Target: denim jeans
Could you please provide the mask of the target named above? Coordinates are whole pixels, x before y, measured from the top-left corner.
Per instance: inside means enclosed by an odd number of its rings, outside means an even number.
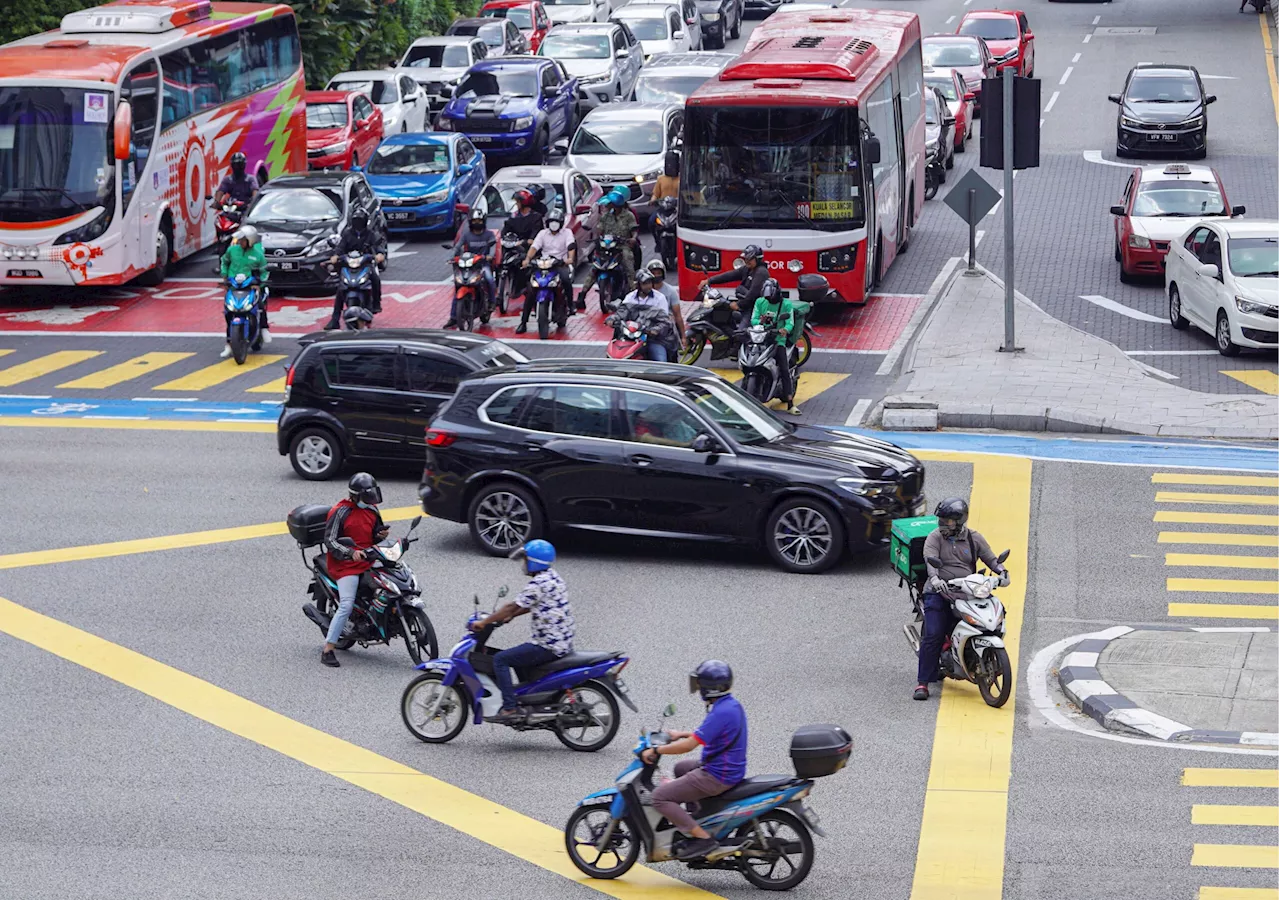
[[[532,643],[525,643],[496,653],[493,658],[494,678],[502,694],[504,709],[513,709],[519,705],[515,695],[511,675],[511,667],[531,667],[547,663],[558,658],[554,652]]]
[[[942,646],[956,623],[949,600],[936,593],[925,593],[923,603],[923,611],[924,619],[918,663],[918,684],[926,685],[942,679],[939,663]]]
[[[669,356],[667,347],[662,343],[655,339],[651,339],[645,344],[645,349],[647,357],[650,361],[665,362],[669,362]]]
[[[349,575],[337,579],[337,584],[339,595],[339,607],[331,622],[325,642],[335,645],[339,639],[352,611],[357,595],[360,582],[360,575]]]

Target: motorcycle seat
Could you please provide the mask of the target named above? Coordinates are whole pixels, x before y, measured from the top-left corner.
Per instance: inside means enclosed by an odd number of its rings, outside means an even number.
[[[762,775],[748,777],[725,792],[711,799],[729,801],[737,800],[779,789],[795,781],[795,777],[787,775]]]
[[[569,669],[589,666],[620,657],[622,652],[574,652],[545,664],[534,667],[517,669],[521,682],[525,683],[542,678],[553,673]]]

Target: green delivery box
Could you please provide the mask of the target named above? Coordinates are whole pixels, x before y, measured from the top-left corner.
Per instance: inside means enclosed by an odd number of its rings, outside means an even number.
[[[938,527],[938,519],[934,515],[893,520],[891,531],[890,554],[891,563],[895,571],[908,580],[914,581],[925,578],[924,545],[926,537]]]

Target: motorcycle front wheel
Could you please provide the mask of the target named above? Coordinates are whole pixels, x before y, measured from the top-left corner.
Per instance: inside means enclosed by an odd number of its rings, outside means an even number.
[[[695,365],[700,358],[705,347],[706,341],[705,336],[701,334],[687,336],[685,350],[681,351],[677,361],[686,365]]]
[[[600,879],[613,879],[623,875],[637,862],[642,844],[627,818],[613,822],[609,804],[594,804],[579,807],[570,815],[565,827],[565,844],[568,855],[576,867],[589,877]],[[600,849],[599,844],[612,824],[613,830],[604,849]]]
[[[766,379],[763,375],[757,372],[753,372],[746,375],[743,380],[741,385],[743,390],[763,404],[768,402],[769,398],[764,396]]]
[[[808,830],[792,813],[775,809],[760,816],[752,822],[742,826],[735,833],[734,840],[743,842],[743,851],[739,858],[740,871],[752,885],[762,890],[779,891],[790,890],[804,881],[811,869],[815,854],[813,839]],[[765,841],[761,845],[761,834]]]
[[[597,291],[600,308],[602,315],[609,316],[612,310],[611,296],[612,292],[610,283],[608,281],[602,282],[597,281]]]
[[[455,738],[465,727],[471,708],[471,700],[466,688],[459,683],[446,687],[441,684],[444,676],[439,672],[426,672],[410,682],[402,695],[401,710],[403,723],[413,736],[423,742],[435,744],[445,743]],[[433,717],[428,718],[428,714],[442,693],[440,704]]]
[[[1002,707],[1007,701],[1012,691],[1013,677],[1010,660],[1006,650],[1000,647],[992,648],[988,647],[983,650],[979,660],[977,671],[977,685],[981,696],[986,704],[994,708]]]
[[[421,664],[424,653],[427,659],[437,658],[439,654],[438,641],[431,622],[424,611],[415,607],[410,607],[404,611],[404,618],[410,633],[404,636],[407,649],[415,665]]]
[[[474,308],[475,304],[474,294],[469,294],[459,298],[457,305],[457,326],[459,331],[468,332],[472,331],[474,326],[475,312]]]
[[[249,346],[242,329],[233,326],[230,337],[230,344],[233,357],[237,365],[243,365],[246,360]]]
[[[561,712],[554,726],[555,733],[562,744],[572,750],[583,752],[594,752],[607,746],[616,735],[620,724],[620,710],[612,691],[604,685],[595,681],[588,681],[578,687],[565,691],[560,700]]]
[[[550,329],[550,301],[546,301],[537,303],[537,319],[538,335],[541,340],[545,340],[549,337]]]

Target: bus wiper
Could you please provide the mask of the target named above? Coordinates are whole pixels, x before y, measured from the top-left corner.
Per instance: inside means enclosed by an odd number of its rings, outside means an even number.
[[[78,202],[67,190],[58,187],[36,186],[28,187],[12,187],[5,190],[4,194],[15,193],[55,193],[60,194],[74,207],[82,209],[86,209],[90,206]]]
[[[815,230],[821,230],[817,224],[813,219],[801,212],[799,206],[791,200],[791,198],[778,188],[770,188],[771,194],[779,198],[781,202],[769,208],[772,210],[787,207],[792,208],[797,218],[801,219],[807,223]]]

